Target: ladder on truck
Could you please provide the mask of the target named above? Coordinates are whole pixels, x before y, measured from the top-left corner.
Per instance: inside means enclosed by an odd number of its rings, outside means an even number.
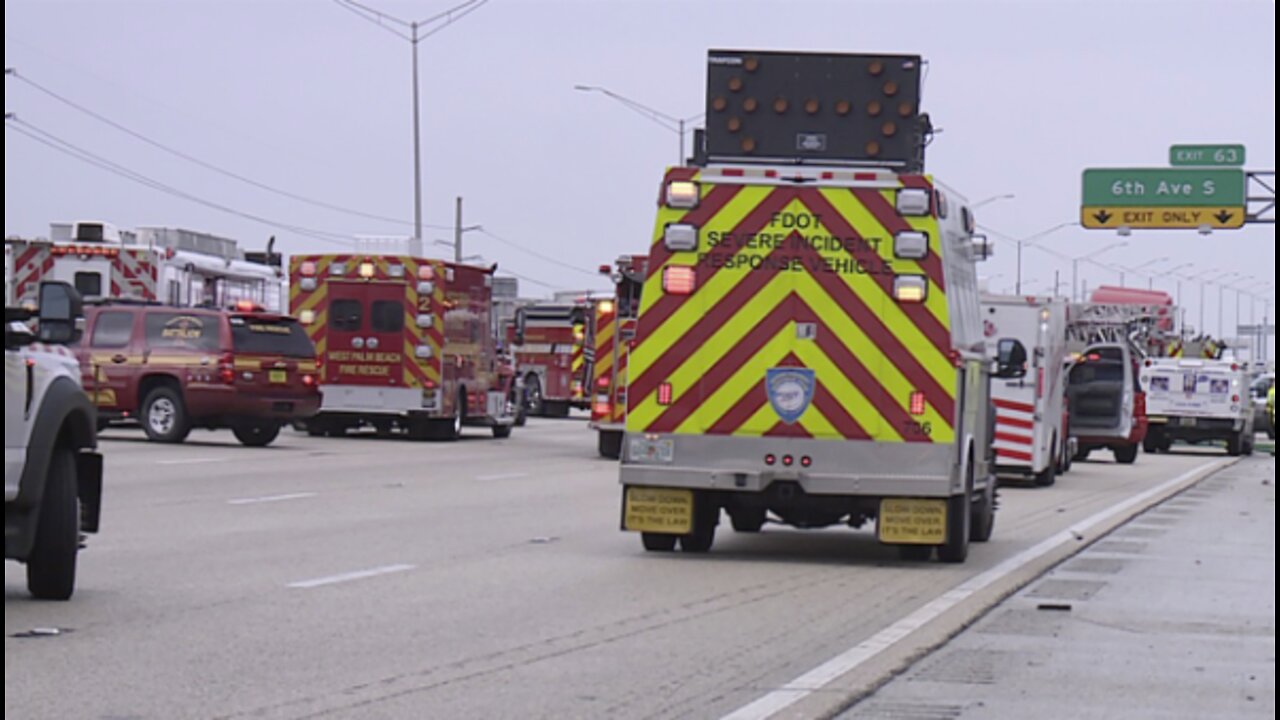
[[[1158,357],[1168,354],[1168,350],[1178,337],[1172,326],[1175,310],[1167,305],[1111,304],[1103,303],[1072,303],[1069,307],[1067,330],[1067,350],[1078,354],[1091,345],[1103,343],[1127,344],[1141,357]]]

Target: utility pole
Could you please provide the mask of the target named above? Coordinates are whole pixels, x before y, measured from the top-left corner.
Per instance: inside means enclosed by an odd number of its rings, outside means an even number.
[[[454,241],[454,262],[461,264],[463,255],[462,246],[463,227],[462,226],[462,206],[463,200],[461,196],[456,197],[455,212]]]
[[[413,122],[414,210],[414,238],[410,253],[416,256],[422,256],[422,246],[423,232],[420,148],[420,115],[418,46],[420,40],[418,34],[418,22],[411,22]]]

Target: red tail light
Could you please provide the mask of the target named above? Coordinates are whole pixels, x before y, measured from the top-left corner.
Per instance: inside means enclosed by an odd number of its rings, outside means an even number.
[[[673,398],[673,389],[671,383],[667,382],[659,384],[658,391],[658,396],[657,400],[659,405],[671,405]]]
[[[693,267],[673,265],[664,268],[662,278],[663,290],[669,294],[676,295],[690,295],[696,287],[696,272]]]
[[[234,384],[235,378],[234,357],[232,353],[226,353],[220,358],[219,365],[219,378],[222,383],[227,384]]]
[[[777,460],[776,456],[771,453],[764,456],[764,460],[765,464],[771,466],[775,464]]]
[[[1240,400],[1240,395],[1236,394],[1232,396],[1232,402],[1237,404]]]
[[[432,390],[436,389],[437,383],[433,380],[428,379],[424,383],[424,389],[428,390]]]
[[[794,458],[790,454],[782,456],[782,465],[790,467],[794,462]]]
[[[812,460],[810,456],[802,456],[800,460],[801,467],[810,467],[812,463]]]
[[[315,385],[315,376],[309,373],[302,375],[301,380],[304,386],[311,387]]]
[[[596,380],[596,385],[598,389],[607,389],[609,385],[609,379],[606,375],[601,377]]]
[[[923,415],[926,409],[926,405],[924,393],[920,391],[913,391],[909,397],[909,411],[911,415]]]
[[[606,401],[603,401],[594,403],[592,411],[595,416],[601,417],[610,415],[612,410],[612,405]]]

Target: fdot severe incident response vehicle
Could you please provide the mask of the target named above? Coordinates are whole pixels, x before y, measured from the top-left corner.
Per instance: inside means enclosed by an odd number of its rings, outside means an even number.
[[[737,531],[756,532],[770,519],[802,528],[875,522],[880,542],[900,546],[905,557],[964,561],[970,540],[988,540],[995,511],[990,390],[991,362],[984,345],[975,266],[990,250],[963,198],[923,173],[923,150],[930,134],[928,118],[918,110],[921,60],[918,56],[790,53],[713,50],[708,55],[707,129],[699,135],[691,164],[668,169],[662,183],[627,386],[628,409],[621,467],[623,529],[640,532],[647,551],[707,552],[723,509]],[[998,362],[998,375],[1024,371],[1011,354]]]

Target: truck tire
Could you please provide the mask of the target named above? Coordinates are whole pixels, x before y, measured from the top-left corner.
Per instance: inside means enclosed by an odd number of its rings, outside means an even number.
[[[620,459],[623,439],[623,433],[619,431],[600,430],[598,434],[598,449],[599,455],[605,458],[616,460]]]
[[[77,479],[75,455],[69,448],[60,446],[55,449],[48,468],[48,475],[38,515],[34,544],[27,560],[27,582],[30,593],[35,598],[49,600],[67,600],[73,595],[79,539],[79,523],[80,511],[77,493]]]
[[[1042,471],[1033,474],[1033,483],[1038,487],[1048,487],[1054,485],[1056,481],[1057,469],[1054,464],[1048,464]]]
[[[690,533],[679,536],[679,541],[682,551],[688,553],[707,553],[713,546],[716,528],[719,518],[719,508],[706,500],[705,495],[700,494],[695,495],[693,528]]]
[[[545,417],[560,418],[567,418],[570,414],[570,403],[567,401],[543,401],[543,413]]]
[[[1073,460],[1076,461],[1086,461],[1089,457],[1091,453],[1092,449],[1090,448],[1081,448],[1076,451]]]
[[[232,430],[235,437],[244,445],[250,447],[266,447],[278,437],[280,430],[280,425],[273,422],[246,422],[233,425]]]
[[[1138,443],[1131,443],[1115,447],[1113,450],[1116,462],[1122,464],[1133,464],[1138,456]]]
[[[645,550],[651,552],[671,552],[675,549],[679,536],[677,535],[647,532],[642,532],[641,535],[642,544]]]
[[[534,416],[542,416],[545,410],[540,380],[537,375],[532,373],[526,376],[524,386],[524,395],[523,404],[527,415]]]
[[[492,425],[492,434],[495,439],[505,439],[511,437],[513,426],[509,424]]]
[[[1244,450],[1244,440],[1243,433],[1239,433],[1227,439],[1227,452],[1230,456],[1237,457],[1243,454]]]
[[[767,521],[767,510],[763,508],[740,508],[729,512],[731,526],[735,532],[746,533],[759,533]]]
[[[989,541],[993,533],[998,488],[996,479],[993,475],[988,480],[986,487],[981,493],[980,499],[976,503],[972,503],[969,533],[969,539],[974,542],[985,542]]]
[[[952,496],[947,501],[947,540],[941,545],[937,546],[937,554],[940,561],[946,563],[963,563],[967,558],[970,536],[971,502],[970,497],[972,490],[964,494]]]
[[[1142,445],[1143,451],[1148,454],[1154,454],[1160,451],[1161,445],[1161,439],[1158,433],[1149,430],[1144,439]]]
[[[163,443],[182,443],[190,432],[190,422],[180,390],[167,385],[161,385],[150,391],[144,400],[141,421],[144,431],[150,440]]]

